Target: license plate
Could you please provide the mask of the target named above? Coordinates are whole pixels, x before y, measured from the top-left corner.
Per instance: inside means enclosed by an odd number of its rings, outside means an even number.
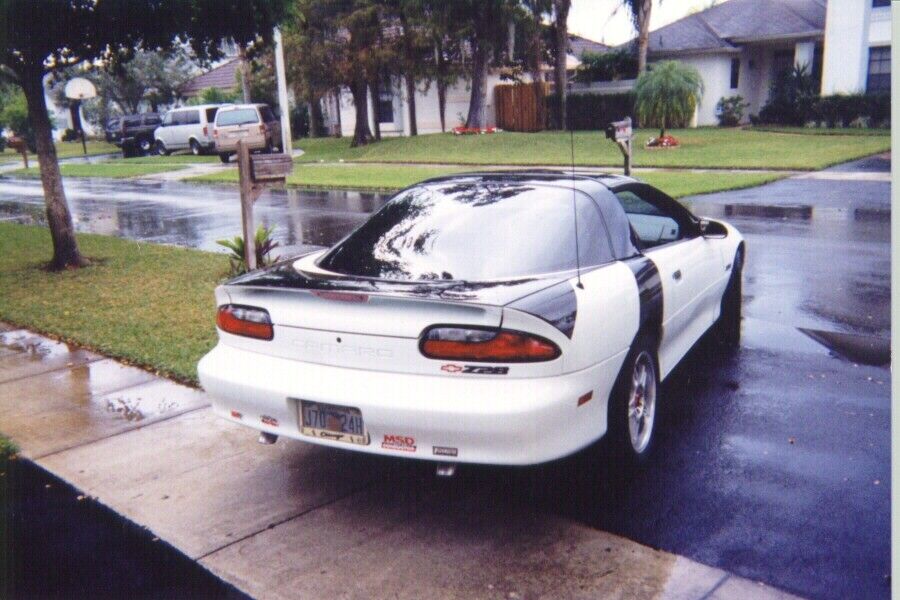
[[[319,403],[304,400],[300,402],[301,422],[301,433],[313,437],[361,445],[369,445],[369,437],[365,429],[360,409],[352,407]]]

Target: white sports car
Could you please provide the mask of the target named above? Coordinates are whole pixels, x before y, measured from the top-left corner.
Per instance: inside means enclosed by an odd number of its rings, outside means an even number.
[[[630,465],[644,460],[652,447],[660,384],[705,332],[715,325],[722,342],[735,344],[740,336],[741,278],[745,249],[740,233],[725,223],[699,218],[659,190],[627,177],[545,171],[469,173],[430,180],[400,192],[361,226],[331,248],[287,260],[231,280],[217,289],[219,343],[198,365],[200,379],[221,416],[261,431],[261,441],[273,442],[278,435],[343,449],[451,463],[536,464],[569,455],[608,434],[614,453]]]

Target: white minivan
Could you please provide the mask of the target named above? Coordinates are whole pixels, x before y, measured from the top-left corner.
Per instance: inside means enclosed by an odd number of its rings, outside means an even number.
[[[166,114],[159,128],[154,131],[155,147],[158,154],[167,155],[174,151],[188,149],[195,155],[203,154],[214,149],[213,126],[217,112],[224,104],[207,104],[205,105],[189,106],[173,109]]]

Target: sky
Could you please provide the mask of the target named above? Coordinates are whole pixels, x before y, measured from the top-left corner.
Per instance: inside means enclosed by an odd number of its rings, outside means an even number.
[[[610,45],[616,45],[626,42],[635,35],[628,8],[623,6],[622,0],[572,0],[568,23],[569,32]],[[651,15],[651,31],[681,18],[693,12],[707,8],[712,4],[713,0],[654,0]]]

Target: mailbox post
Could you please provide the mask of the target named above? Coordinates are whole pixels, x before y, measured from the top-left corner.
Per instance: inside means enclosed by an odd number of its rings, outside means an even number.
[[[251,155],[248,147],[241,142],[237,142],[237,149],[243,234],[244,240],[244,257],[248,270],[256,269],[255,228],[253,214],[253,204],[267,187],[283,187],[287,176],[291,173],[293,164],[290,156],[286,154],[269,154]]]
[[[626,117],[624,120],[612,122],[607,126],[605,132],[607,138],[617,143],[624,157],[624,175],[631,175],[632,151],[632,143],[633,135],[632,122],[630,117]]]

